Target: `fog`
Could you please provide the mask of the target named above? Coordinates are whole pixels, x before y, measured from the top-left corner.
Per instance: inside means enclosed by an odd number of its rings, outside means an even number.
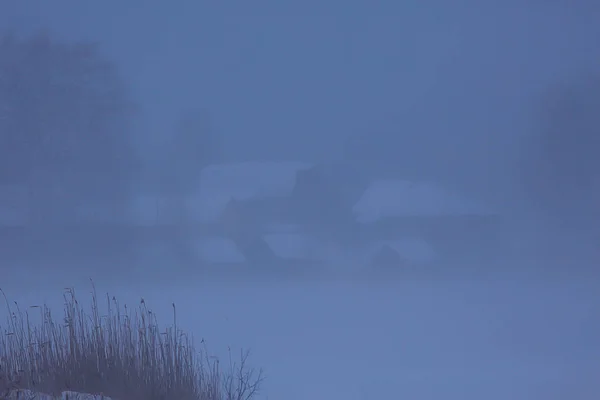
[[[181,325],[225,360],[229,349],[251,349],[253,365],[264,368],[267,378],[259,398],[330,399],[410,398],[415,399],[589,399],[600,391],[594,372],[600,367],[600,299],[599,290],[600,146],[600,8],[592,2],[580,1],[276,2],[154,1],[1,1],[0,5],[0,288],[23,307],[46,302],[60,309],[64,287],[75,287],[85,298],[92,278],[99,289],[133,305],[143,297],[168,325],[171,304],[176,302]]]

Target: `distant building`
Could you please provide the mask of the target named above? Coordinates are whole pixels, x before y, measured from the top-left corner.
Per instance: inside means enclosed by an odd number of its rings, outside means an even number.
[[[352,211],[351,207],[356,198],[364,188],[360,178],[349,166],[320,164],[309,169],[298,171],[295,184],[290,201],[295,217],[304,224],[310,226],[312,230],[345,231],[352,228],[348,227],[353,221]]]
[[[376,180],[370,184],[353,208],[354,215],[360,226],[360,241],[365,243],[404,238],[412,238],[422,240],[432,245],[438,253],[451,257],[463,257],[470,252],[475,253],[485,247],[492,250],[498,243],[502,227],[500,215],[493,210],[466,197],[445,189],[439,185],[427,182],[414,182],[399,180]]]
[[[399,180],[376,180],[369,185],[353,208],[357,220],[362,223],[374,223],[386,218],[419,217],[435,217],[454,216],[467,217],[471,216],[478,217],[496,215],[496,213],[483,205],[445,189],[437,184],[426,182],[414,182]]]
[[[247,162],[233,164],[211,165],[202,170],[198,191],[205,196],[219,196],[224,202],[216,218],[225,231],[231,234],[253,232],[261,232],[266,230],[267,226],[277,223],[291,222],[289,199],[294,188],[298,171],[312,167],[310,163],[292,162]]]
[[[185,194],[153,193],[139,194],[132,204],[132,219],[144,225],[182,223],[212,225],[219,231],[220,224],[232,229],[245,223],[240,219],[268,222],[268,213],[276,213],[277,200],[289,197],[294,187],[296,172],[311,165],[307,163],[293,162],[243,162],[235,163],[207,165],[200,172],[198,182],[194,189]]]

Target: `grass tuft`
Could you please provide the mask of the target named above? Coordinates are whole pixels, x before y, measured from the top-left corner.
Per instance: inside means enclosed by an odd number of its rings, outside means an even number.
[[[241,352],[239,362],[234,363],[230,353],[229,366],[225,372],[217,359],[208,357],[205,347],[201,353],[195,350],[192,339],[178,329],[176,307],[173,303],[173,325],[160,332],[154,313],[147,308],[143,298],[135,311],[120,305],[114,297],[106,296],[108,315],[100,315],[95,287],[92,293],[91,312],[86,312],[77,299],[74,289],[66,289],[64,295],[64,317],[60,320],[55,319],[47,305],[34,306],[23,312],[17,303],[11,304],[2,291],[9,314],[8,320],[0,335],[0,398],[6,398],[13,392],[27,390],[55,395],[68,391],[103,395],[114,399],[141,400],[248,400],[256,395],[263,380],[262,371],[255,371],[247,366],[248,352]],[[35,325],[30,322],[30,313],[34,310],[41,315],[41,322]]]

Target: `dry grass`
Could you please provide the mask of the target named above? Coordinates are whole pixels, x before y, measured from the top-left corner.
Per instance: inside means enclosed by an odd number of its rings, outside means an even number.
[[[107,315],[100,315],[96,290],[92,292],[91,312],[86,312],[77,300],[73,288],[64,292],[64,317],[59,323],[46,305],[30,307],[40,313],[41,322],[35,325],[30,322],[30,310],[22,311],[16,302],[12,306],[4,296],[9,313],[8,323],[0,336],[0,399],[15,390],[24,389],[53,394],[69,391],[106,395],[114,399],[137,400],[248,400],[256,394],[263,379],[261,371],[255,371],[247,366],[248,353],[242,353],[238,364],[230,360],[225,372],[217,360],[208,357],[206,351],[196,352],[190,337],[177,328],[176,308],[173,303],[173,325],[162,332],[158,328],[154,314],[147,308],[144,299],[133,312],[126,306],[121,307],[115,298],[106,297],[108,309]]]

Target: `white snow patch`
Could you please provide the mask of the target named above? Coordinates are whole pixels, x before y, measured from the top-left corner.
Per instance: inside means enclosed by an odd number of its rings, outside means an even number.
[[[414,183],[409,181],[399,180],[377,180],[370,185],[353,208],[358,221],[363,223],[374,222],[380,219],[389,217],[414,216],[474,215],[491,214],[490,210],[477,203],[464,198],[454,193],[449,192],[434,184],[423,182]]]

